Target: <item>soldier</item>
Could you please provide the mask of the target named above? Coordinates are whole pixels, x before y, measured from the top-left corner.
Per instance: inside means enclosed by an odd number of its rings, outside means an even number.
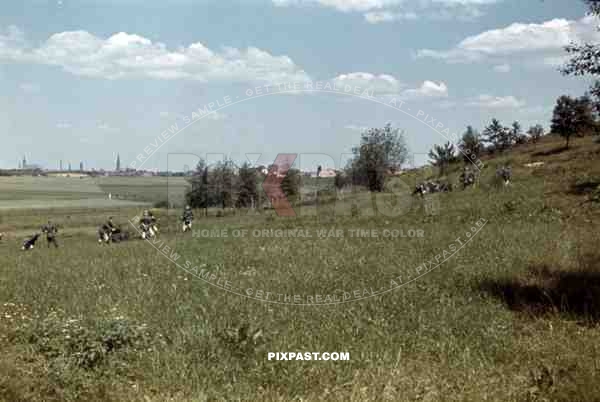
[[[496,174],[504,180],[504,185],[506,186],[510,184],[510,181],[512,176],[512,172],[510,167],[508,166],[502,166],[497,170]]]
[[[154,236],[154,232],[152,228],[153,224],[152,218],[151,218],[149,213],[148,210],[144,210],[142,218],[140,220],[140,228],[142,232],[142,239],[150,238]]]
[[[468,187],[473,185],[475,180],[474,174],[471,172],[468,166],[465,166],[461,175],[461,180],[463,184],[463,189],[465,189]]]
[[[159,231],[158,226],[158,220],[153,214],[151,210],[147,212],[149,216],[151,221],[152,228],[155,234],[158,234]]]
[[[108,243],[110,239],[110,230],[109,228],[105,223],[98,228],[98,242],[101,243]]]
[[[107,223],[108,228],[109,226],[110,233],[113,237],[115,235],[120,235],[122,231],[121,230],[121,225],[115,225],[113,221],[113,217],[109,217],[109,219]]]
[[[47,244],[48,248],[49,247],[52,242],[57,249],[58,246],[58,242],[57,244],[56,236],[58,232],[57,226],[50,221],[49,219],[47,224],[42,226],[41,228],[41,232],[46,234]]]
[[[413,193],[413,195],[420,194],[423,198],[426,193],[427,192],[424,184],[422,183],[418,183],[420,184],[417,184]]]
[[[98,239],[99,243],[103,242],[108,243],[112,240],[114,241],[114,235],[120,233],[121,231],[119,227],[115,225],[113,221],[112,215],[98,230],[98,234],[99,238]]]
[[[193,213],[189,205],[186,205],[182,218],[183,224],[183,232],[184,232],[189,229],[190,230],[192,229],[192,225],[194,217]]]
[[[36,242],[40,235],[39,233],[35,233],[30,237],[25,239],[23,243],[22,250],[29,250],[33,248],[35,243]]]

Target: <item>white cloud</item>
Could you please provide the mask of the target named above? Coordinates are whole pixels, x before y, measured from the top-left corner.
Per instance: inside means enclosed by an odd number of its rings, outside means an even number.
[[[418,88],[413,88],[405,89],[405,85],[396,78],[387,74],[376,75],[371,73],[361,72],[353,72],[355,73],[342,74],[331,80],[336,85],[341,89],[348,85],[355,89],[359,89],[359,93],[366,90],[374,92],[372,96],[397,97],[404,99],[437,98],[444,98],[448,96],[448,86],[443,82],[436,82],[428,80],[424,81]]]
[[[372,24],[376,24],[384,22],[390,22],[404,20],[417,20],[418,18],[417,14],[413,12],[408,12],[404,13],[400,12],[380,11],[375,12],[370,12],[363,15],[366,21]]]
[[[295,6],[318,5],[324,7],[333,8],[339,11],[346,12],[362,12],[377,9],[381,9],[387,6],[392,6],[400,4],[404,1],[402,0],[272,0],[273,4],[280,6]]]
[[[424,81],[420,87],[416,89],[409,89],[402,92],[401,96],[408,98],[443,98],[448,96],[448,89],[447,85],[443,82],[438,83],[431,81]]]
[[[503,73],[507,73],[511,71],[511,66],[508,64],[501,64],[493,67],[493,70],[496,72]]]
[[[513,109],[520,108],[525,106],[526,102],[518,99],[513,96],[498,97],[484,94],[479,96],[476,98],[467,102],[466,105],[471,106],[478,107],[486,109]]]
[[[504,0],[421,0],[417,2],[410,2],[403,0],[271,0],[274,5],[282,7],[293,7],[316,6],[334,9],[344,13],[361,12],[368,23],[373,24],[418,19],[417,14],[429,19],[438,20],[456,19],[465,21],[475,19],[485,14],[479,8],[499,2]]]
[[[432,20],[449,20],[472,21],[485,15],[485,13],[481,10],[479,5],[463,4],[450,4],[447,6],[427,13],[427,17]],[[480,3],[484,5],[489,3]]]
[[[350,129],[348,130],[363,132],[368,130],[370,128],[366,126],[362,126],[351,124],[344,126],[345,129]]]
[[[468,37],[451,49],[442,51],[427,49],[420,50],[417,54],[418,59],[428,57],[442,60],[451,63],[468,63],[489,60],[501,59],[509,55],[521,54],[547,58],[551,61],[556,61],[556,57],[564,55],[564,47],[573,41],[577,42],[586,41],[596,42],[600,41],[600,34],[597,30],[598,18],[587,16],[579,20],[554,19],[541,23],[514,23],[504,28],[486,31],[476,35]]]
[[[342,74],[336,77],[332,80],[335,84],[340,86],[349,85],[355,88],[358,87],[362,90],[374,90],[376,94],[389,94],[398,93],[403,85],[393,76],[385,74],[375,75],[370,73],[360,72],[353,72],[355,73]]]
[[[114,79],[142,77],[164,80],[189,79],[202,82],[217,81],[227,81],[248,82],[261,81],[270,83],[309,80],[308,75],[287,56],[275,56],[266,51],[252,47],[243,50],[225,47],[215,52],[199,42],[175,49],[169,49],[162,43],[154,43],[148,39],[138,35],[121,32],[104,39],[85,31],[71,31],[53,34],[41,46],[34,48],[27,46],[20,31],[12,27],[6,35],[0,35],[0,60],[34,63],[59,66],[72,74],[97,78]]]

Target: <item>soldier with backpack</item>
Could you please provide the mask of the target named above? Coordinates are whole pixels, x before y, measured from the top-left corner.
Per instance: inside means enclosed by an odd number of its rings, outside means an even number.
[[[54,244],[55,247],[58,248],[58,244],[56,238],[56,236],[58,232],[57,226],[49,220],[47,221],[49,222],[41,227],[41,232],[46,234],[47,243],[47,247],[50,247],[50,244]]]
[[[186,205],[182,218],[183,224],[183,232],[187,231],[192,229],[192,225],[194,217],[193,213],[189,205]]]

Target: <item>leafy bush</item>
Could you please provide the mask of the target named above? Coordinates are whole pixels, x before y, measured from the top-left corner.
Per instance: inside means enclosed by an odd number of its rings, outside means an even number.
[[[50,360],[63,360],[67,365],[88,369],[96,367],[106,360],[110,355],[118,351],[125,350],[137,351],[147,349],[150,343],[150,338],[145,325],[137,325],[124,318],[120,317],[98,321],[97,328],[89,328],[83,325],[79,319],[60,319],[56,313],[52,313],[42,321],[34,321],[20,330],[22,335],[35,350]]]

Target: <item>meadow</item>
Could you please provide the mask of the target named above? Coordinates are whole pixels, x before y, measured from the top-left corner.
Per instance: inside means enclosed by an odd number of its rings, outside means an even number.
[[[600,401],[600,208],[596,198],[600,177],[600,145],[587,138],[577,140],[570,150],[560,150],[561,140],[548,137],[538,144],[526,144],[507,154],[484,159],[485,168],[476,188],[418,198],[405,194],[399,197],[403,212],[394,217],[380,214],[373,195],[361,190],[345,195],[344,199],[297,207],[297,218],[280,218],[271,210],[236,210],[217,217],[217,210],[196,211],[195,231],[227,231],[228,237],[200,236],[179,231],[179,210],[155,209],[161,220],[160,244],[138,240],[104,246],[97,244],[94,229],[110,215],[134,234],[128,222],[146,206],[135,202],[155,202],[166,187],[164,181],[121,178],[99,184],[78,179],[43,186],[44,178],[0,178],[1,198],[11,209],[0,209],[0,231],[7,234],[0,247],[0,401],[210,401],[214,400],[449,401]],[[49,216],[61,225],[60,248],[47,248],[42,240],[31,253],[20,251],[21,236],[38,228]],[[267,352],[350,352],[350,361],[276,361],[267,359]],[[405,280],[415,268],[443,253],[459,237],[470,241],[439,267],[414,281]],[[270,229],[343,230],[344,236],[302,238],[251,236]],[[387,230],[423,230],[424,237],[349,237],[348,230]],[[513,166],[513,184],[507,188],[495,185],[495,168],[507,162]],[[343,303],[316,303],[317,296],[353,294],[361,295]],[[400,177],[408,189],[429,173],[422,171]],[[199,271],[181,269],[165,256],[174,253]],[[130,195],[110,204],[103,195],[107,190]],[[105,200],[102,205],[69,205],[66,201]],[[391,280],[403,275],[403,286],[388,292]],[[471,228],[482,218],[486,223],[475,235]],[[455,181],[461,167],[454,166],[448,178]],[[545,165],[532,169],[524,164],[542,160]],[[245,230],[251,235],[234,237],[235,230]],[[65,204],[44,208],[52,199]],[[36,208],[23,204],[24,200],[38,201]],[[185,188],[172,189],[174,198]]]

